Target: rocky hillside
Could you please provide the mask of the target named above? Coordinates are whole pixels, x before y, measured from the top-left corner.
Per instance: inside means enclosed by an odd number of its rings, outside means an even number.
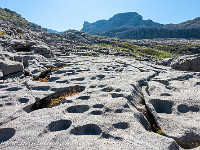
[[[198,17],[192,20],[189,20],[179,24],[169,24],[165,26],[168,28],[178,28],[185,29],[189,29],[193,28],[198,29],[200,28],[200,17]]]
[[[86,149],[90,150],[99,149],[127,149],[142,150],[146,149],[161,150],[171,150],[192,149],[196,150],[200,148],[200,87],[200,57],[199,53],[200,49],[200,40],[174,39],[163,39],[123,40],[116,38],[112,38],[90,35],[83,32],[73,30],[69,30],[63,33],[50,33],[39,26],[28,22],[18,14],[9,10],[5,9],[1,12],[7,13],[0,16],[0,110],[0,149],[13,150],[57,149],[59,150],[66,149],[79,150]],[[17,19],[10,19],[17,15]]]
[[[121,13],[114,16],[108,20],[101,20],[94,23],[85,22],[81,31],[87,32],[87,33],[95,35],[101,35],[111,37],[118,37],[124,39],[144,39],[163,38],[200,38],[200,25],[199,18],[193,19],[195,20],[191,20],[178,24],[169,24],[165,25],[153,22],[152,20],[143,20],[141,15],[137,13],[133,12],[128,12],[130,13]]]

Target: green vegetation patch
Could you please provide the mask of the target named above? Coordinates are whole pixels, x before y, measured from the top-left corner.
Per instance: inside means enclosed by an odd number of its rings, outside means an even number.
[[[94,44],[94,46],[96,46],[110,48],[116,51],[120,51],[126,53],[127,53],[127,52],[132,54],[141,55],[143,54],[152,56],[158,58],[167,58],[177,56],[173,53],[170,52],[172,51],[166,51],[161,49],[151,48],[150,47],[134,45],[126,42],[118,42],[116,41],[110,44],[104,44],[106,43],[98,44]]]
[[[6,35],[5,34],[5,33],[1,31],[0,32],[0,36]]]
[[[0,7],[0,18],[4,18],[3,19],[16,21],[16,22],[25,24],[29,22],[27,21],[22,17],[20,16],[22,15],[17,14],[17,13],[6,8],[7,9],[1,9]]]

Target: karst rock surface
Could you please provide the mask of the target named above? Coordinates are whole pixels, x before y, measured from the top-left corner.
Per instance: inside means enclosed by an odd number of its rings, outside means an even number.
[[[200,73],[191,70],[187,71],[176,70],[168,66],[156,65],[156,62],[150,61],[150,56],[144,55],[144,59],[137,59],[128,53],[124,53],[122,50],[116,51],[109,47],[102,47],[91,45],[95,43],[111,43],[120,39],[103,38],[91,36],[79,31],[69,30],[62,34],[56,33],[48,33],[38,26],[33,24],[18,26],[12,21],[0,19],[2,23],[0,27],[5,34],[0,36],[0,55],[2,64],[0,70],[0,149],[13,150],[57,149],[60,150],[104,149],[163,150],[200,149]],[[181,39],[182,42],[189,41]],[[140,43],[145,41],[134,41]],[[22,34],[16,34],[20,31]]]
[[[200,54],[196,54],[196,55],[183,56],[175,59],[172,63],[171,66],[172,68],[178,70],[191,71],[200,72]]]

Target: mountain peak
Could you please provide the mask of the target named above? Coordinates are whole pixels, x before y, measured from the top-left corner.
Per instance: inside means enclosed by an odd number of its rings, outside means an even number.
[[[152,20],[143,20],[143,17],[136,12],[127,12],[123,13],[119,13],[115,15],[108,20],[100,20],[93,23],[85,22],[84,23],[83,27],[81,31],[83,31],[92,34],[96,34],[104,32],[108,30],[119,28],[130,28],[135,27],[133,28],[148,27],[157,27],[162,26],[161,24],[153,22]]]
[[[131,19],[137,17],[141,18],[139,19],[142,20],[142,16],[140,15],[136,12],[126,12],[124,13],[119,13],[115,15],[111,18],[108,20],[116,18],[122,18],[122,19],[126,17],[127,18]]]

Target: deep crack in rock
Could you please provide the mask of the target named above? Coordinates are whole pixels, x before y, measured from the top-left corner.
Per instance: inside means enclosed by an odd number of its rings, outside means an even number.
[[[56,106],[57,106],[67,97],[72,96],[81,92],[86,88],[83,86],[78,86],[77,84],[77,86],[65,88],[63,89],[61,89],[54,93],[49,96],[46,97],[38,101],[37,101],[32,105],[31,106],[31,110],[35,110],[45,108],[50,108]]]

